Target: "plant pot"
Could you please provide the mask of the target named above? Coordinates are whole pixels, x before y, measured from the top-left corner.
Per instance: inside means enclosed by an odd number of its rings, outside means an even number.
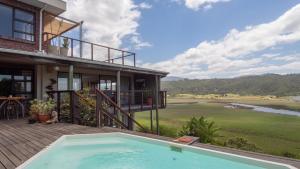
[[[60,55],[63,56],[68,56],[68,54],[69,48],[61,47],[60,48]]]
[[[50,120],[50,115],[38,115],[38,118],[39,122],[44,123],[49,120]]]
[[[147,100],[147,105],[152,105],[153,101],[152,97],[148,97]]]
[[[59,55],[58,47],[57,46],[49,45],[48,46],[48,53],[51,54],[55,55]]]

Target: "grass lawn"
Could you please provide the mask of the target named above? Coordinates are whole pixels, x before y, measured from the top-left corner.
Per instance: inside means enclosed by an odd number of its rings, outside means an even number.
[[[219,133],[222,137],[218,138],[218,141],[223,142],[229,138],[240,137],[246,138],[250,143],[254,143],[258,147],[265,153],[276,155],[283,155],[283,153],[289,152],[294,154],[300,159],[300,117],[257,112],[247,109],[235,109],[225,108],[223,103],[216,103],[202,100],[204,99],[178,99],[169,99],[169,103],[167,108],[159,111],[160,117],[160,123],[162,126],[162,130],[168,130],[163,132],[164,135],[176,137],[176,133],[181,129],[182,125],[192,117],[206,116],[210,120],[215,121],[216,125],[221,128]],[[138,121],[147,126],[149,126],[149,112],[140,112],[135,115]],[[271,102],[266,102],[269,104],[274,104]]]

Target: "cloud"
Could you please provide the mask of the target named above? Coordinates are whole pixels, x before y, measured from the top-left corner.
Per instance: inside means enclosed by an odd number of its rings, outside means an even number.
[[[153,45],[148,42],[145,42],[140,39],[139,36],[132,36],[130,40],[133,45],[133,48],[138,50],[145,47],[150,47]]]
[[[140,39],[140,36],[137,30],[139,26],[139,20],[141,16],[141,9],[146,9],[151,8],[151,4],[143,3],[136,5],[133,0],[103,0],[99,1],[89,0],[67,0],[67,10],[64,14],[65,17],[80,21],[83,20],[84,22],[84,39],[101,44],[106,45],[117,48],[121,46],[124,38],[128,38],[133,37],[136,39]],[[141,42],[140,47],[147,46],[146,43],[148,42]]]
[[[202,8],[206,10],[210,9],[212,8],[214,4],[222,2],[228,2],[232,0],[171,0],[171,2],[175,2],[179,4],[180,4],[184,1],[186,7],[191,9],[197,11]]]
[[[269,65],[272,64],[263,59],[265,57],[256,53],[282,45],[286,45],[294,43],[300,40],[300,4],[295,6],[274,21],[252,26],[248,26],[243,30],[240,31],[236,29],[230,30],[225,37],[216,41],[203,41],[197,46],[189,49],[178,55],[172,59],[153,64],[147,63],[143,64],[144,67],[167,71],[176,76],[187,77],[185,78],[228,77],[242,75],[249,73],[256,74],[267,73],[274,70],[279,71],[286,72],[298,70],[300,72],[299,62],[286,62]],[[290,66],[297,66],[299,67],[290,68]]]
[[[147,3],[143,2],[139,4],[139,7],[142,9],[148,9],[152,8],[152,5],[151,5]]]

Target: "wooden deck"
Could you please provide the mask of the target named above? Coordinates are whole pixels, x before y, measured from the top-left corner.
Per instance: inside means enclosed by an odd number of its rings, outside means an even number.
[[[99,133],[103,132],[101,129],[82,126],[71,124],[67,124],[61,123],[49,125],[39,124],[35,124],[31,125],[26,123],[26,120],[12,120],[8,121],[0,121],[0,169],[13,169],[21,164],[40,151],[54,141],[63,135],[70,134],[80,134],[95,133]]]
[[[0,169],[13,169],[15,168],[24,162],[63,135],[78,134],[98,133],[109,132],[125,132],[131,134],[143,136],[162,140],[171,141],[175,139],[155,135],[142,133],[131,131],[112,128],[95,128],[82,126],[71,124],[59,123],[50,125],[38,124],[27,124],[27,120],[11,120],[9,121],[0,121]],[[206,144],[195,143],[193,146],[215,150],[230,153],[261,159],[277,162],[288,164],[296,167],[300,169],[300,161],[298,160],[281,157],[274,156],[251,152],[249,152]]]

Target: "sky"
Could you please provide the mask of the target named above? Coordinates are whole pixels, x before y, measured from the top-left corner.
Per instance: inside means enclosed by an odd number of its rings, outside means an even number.
[[[126,49],[137,53],[137,66],[166,71],[172,76],[195,79],[222,78],[228,78],[247,75],[257,75],[271,73],[283,74],[300,73],[300,0],[295,0],[67,0],[67,11],[64,16],[79,21],[84,20],[84,38],[90,41],[118,48]]]

